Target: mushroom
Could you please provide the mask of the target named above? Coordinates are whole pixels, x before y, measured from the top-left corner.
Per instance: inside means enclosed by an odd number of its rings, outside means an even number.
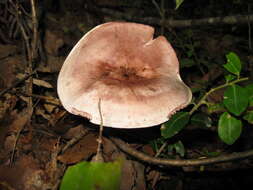
[[[163,35],[153,39],[154,32],[154,28],[150,26],[141,24],[124,22],[109,22],[96,27],[84,35],[74,47],[66,59],[59,74],[58,81],[58,94],[61,101],[66,110],[73,114],[82,116],[88,118],[93,124],[100,124],[101,120],[98,107],[99,100],[101,100],[101,107],[103,122],[103,126],[118,128],[141,128],[154,126],[166,122],[172,114],[188,105],[192,98],[192,94],[190,90],[183,82],[179,74],[179,63],[175,52],[170,44]]]

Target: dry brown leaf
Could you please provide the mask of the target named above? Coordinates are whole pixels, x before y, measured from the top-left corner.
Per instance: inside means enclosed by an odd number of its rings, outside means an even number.
[[[51,115],[51,120],[49,121],[52,126],[54,126],[67,112],[65,110],[61,110]]]
[[[38,163],[30,156],[22,156],[13,167],[4,166],[0,166],[0,181],[4,181],[5,182],[9,185],[16,190],[30,190],[35,189],[31,186],[34,185],[38,186],[41,179],[39,180],[42,176],[39,174],[43,172],[39,168]],[[37,177],[37,181],[35,180]]]
[[[29,100],[29,97],[25,96],[21,96],[23,95],[19,96],[20,99],[28,104]]]
[[[97,137],[93,134],[88,134],[76,144],[72,147],[66,150],[67,151],[63,154],[58,156],[58,160],[65,164],[73,164],[79,162],[88,158],[92,155],[96,153],[97,147],[97,140],[96,142]]]
[[[84,128],[82,124],[81,124],[77,126],[69,129],[64,135],[63,137],[67,139],[71,139],[77,136],[81,133],[85,133],[85,130],[88,134],[87,129]]]
[[[43,142],[42,140],[38,148],[43,151],[46,151],[53,152],[55,148],[56,143],[57,145],[58,139],[54,138],[46,138],[48,139],[44,139]]]
[[[35,85],[47,88],[53,88],[53,87],[50,83],[43,80],[38,79],[34,78],[33,79],[33,84],[35,84]]]
[[[48,113],[52,113],[56,106],[57,105],[49,104],[43,104],[44,109],[45,108]]]
[[[28,110],[26,109],[24,109],[24,110],[18,113],[14,112],[13,113],[15,118],[14,119],[9,128],[9,132],[13,132],[16,133],[20,131],[29,120],[30,120],[31,116]]]
[[[51,121],[51,116],[49,114],[45,113],[45,110],[38,106],[37,106],[35,110],[35,114],[41,116],[45,119],[49,121],[50,119]]]
[[[53,95],[48,95],[46,94],[47,99],[46,100],[47,103],[50,103],[56,105],[61,105],[61,104],[59,99],[52,96]]]
[[[46,88],[53,88],[53,87],[49,82],[39,79],[33,78],[33,84],[39,86]],[[17,78],[20,79],[22,79],[26,76],[23,74],[19,74],[21,73],[17,74]]]

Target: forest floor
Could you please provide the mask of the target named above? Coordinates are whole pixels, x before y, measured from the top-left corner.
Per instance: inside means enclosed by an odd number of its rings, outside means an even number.
[[[99,127],[90,123],[85,119],[68,113],[62,106],[57,95],[57,78],[61,67],[70,50],[85,33],[103,21],[108,21],[107,17],[102,15],[97,16],[86,12],[56,12],[52,11],[43,16],[43,24],[38,25],[39,35],[44,36],[38,43],[39,56],[33,61],[34,67],[32,91],[27,90],[29,86],[29,69],[25,43],[20,32],[15,33],[19,21],[14,23],[15,27],[8,32],[1,31],[0,40],[0,184],[0,190],[35,190],[58,189],[65,171],[67,167],[85,160],[90,161],[97,151],[97,139]],[[129,143],[131,147],[153,156],[157,154],[150,142],[157,140],[160,136],[160,125],[149,129],[127,130],[105,128],[103,140],[103,155],[106,161],[111,161],[120,156],[126,159],[123,169],[124,183],[121,184],[121,190],[166,189],[188,190],[199,189],[243,189],[240,187],[252,186],[253,173],[252,175],[253,160],[246,160],[219,164],[211,166],[199,167],[166,168],[147,164],[123,153],[107,136],[113,136],[123,139]],[[184,31],[165,31],[169,41],[175,49],[180,60],[185,57],[181,72],[182,79],[193,89],[200,89],[202,85],[221,84],[223,73],[221,68],[225,61],[225,54],[231,51],[235,52],[246,62],[252,64],[253,56],[248,49],[247,32],[237,32],[236,25],[233,30],[227,27],[221,28],[204,27],[200,29],[181,29]],[[205,152],[231,153],[231,152],[247,150],[253,147],[253,131],[247,126],[238,142],[232,146],[228,146],[221,142],[217,135],[215,125],[208,128],[202,128],[192,124],[170,141],[172,143],[182,139],[186,152],[184,158],[197,158],[206,156]],[[220,90],[209,97],[209,102],[219,102],[222,98],[224,90]],[[191,58],[202,64],[198,66],[192,65]],[[246,66],[244,72],[250,74],[250,66]],[[178,155],[169,155],[176,159],[182,158]],[[218,113],[212,113],[216,118]]]

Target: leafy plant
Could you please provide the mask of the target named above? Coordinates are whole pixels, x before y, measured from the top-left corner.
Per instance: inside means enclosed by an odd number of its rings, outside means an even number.
[[[164,142],[178,133],[190,122],[196,124],[200,126],[210,127],[213,122],[207,113],[195,113],[201,105],[207,105],[210,114],[214,110],[219,110],[223,112],[216,123],[218,125],[217,129],[218,135],[223,142],[231,146],[240,136],[243,128],[243,124],[242,119],[246,120],[248,123],[253,124],[253,111],[248,110],[249,106],[253,106],[253,83],[246,86],[239,85],[238,83],[248,80],[247,76],[246,78],[241,77],[241,73],[242,67],[240,59],[234,52],[231,52],[226,55],[227,63],[223,65],[225,69],[229,74],[224,75],[225,83],[221,85],[211,89],[203,95],[200,99],[189,112],[179,112],[172,116],[170,120],[161,127],[161,135],[164,140]],[[207,97],[212,93],[225,87],[225,91],[223,97],[223,101],[219,103],[211,103],[207,101]]]

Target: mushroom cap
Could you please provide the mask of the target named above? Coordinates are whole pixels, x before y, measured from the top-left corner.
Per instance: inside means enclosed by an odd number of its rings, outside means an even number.
[[[179,63],[174,50],[164,36],[160,36],[153,40],[154,29],[153,27],[141,24],[122,22],[109,22],[96,27],[84,35],[74,47],[66,59],[63,65],[58,78],[58,94],[61,101],[66,110],[76,115],[80,115],[86,117],[93,123],[100,124],[101,120],[98,105],[99,100],[101,100],[101,109],[104,126],[119,128],[138,128],[154,126],[166,122],[173,113],[189,104],[193,95],[190,90],[182,81],[179,74]]]

